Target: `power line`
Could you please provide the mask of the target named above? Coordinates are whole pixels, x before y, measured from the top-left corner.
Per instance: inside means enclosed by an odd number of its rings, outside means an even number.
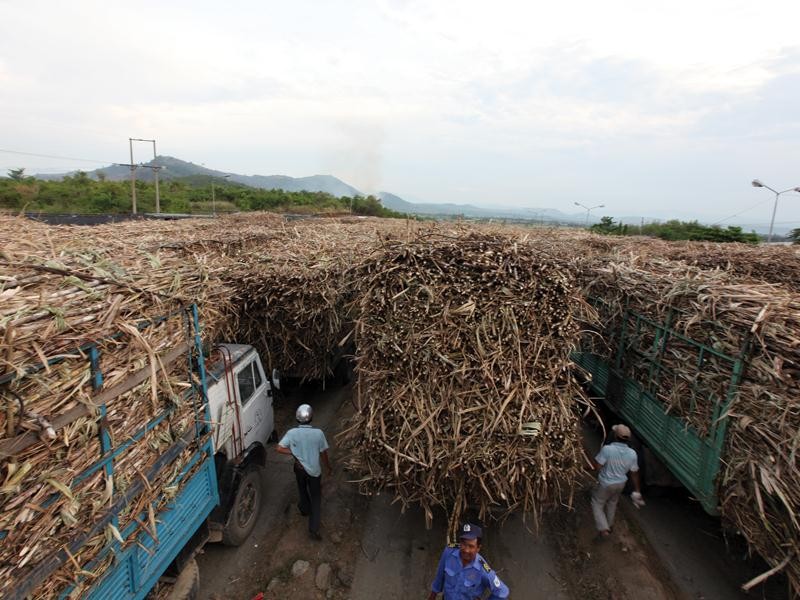
[[[100,160],[53,155],[41,154],[5,149],[0,148],[0,152],[4,153],[36,157],[58,159],[77,161],[98,164],[114,164],[116,161]]]
[[[767,222],[751,222],[749,223],[739,223],[736,225],[743,226],[766,226],[770,224]],[[800,221],[789,221],[779,222],[777,221],[773,224],[780,225],[793,224],[800,223]]]
[[[764,200],[755,205],[752,206],[734,214],[719,220],[710,225],[716,225],[747,212],[764,204],[772,200]]]
[[[30,168],[24,167],[26,171],[31,170],[31,171],[35,170],[36,172],[41,174],[52,173],[63,173],[69,171],[76,170],[76,168],[73,164],[72,166],[50,167],[32,167]],[[21,167],[18,163],[14,165],[0,166],[0,170],[11,170],[16,169]]]

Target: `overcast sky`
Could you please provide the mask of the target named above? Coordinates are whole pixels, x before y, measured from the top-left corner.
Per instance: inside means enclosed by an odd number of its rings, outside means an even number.
[[[365,192],[385,190],[415,201],[555,208],[574,213],[574,202],[607,205],[602,214],[701,217],[709,222],[742,211],[747,223],[768,224],[774,195],[749,184],[756,176],[778,191],[800,185],[800,0],[669,0],[521,2],[456,0],[416,1],[149,2],[0,0],[0,149],[86,159],[96,163],[0,152],[0,168],[24,166],[31,172],[62,171],[128,161],[128,137],[156,138],[159,152],[220,170],[245,174],[334,175]],[[781,195],[776,222],[800,228],[800,194]],[[135,162],[147,160],[152,146],[136,144]]]

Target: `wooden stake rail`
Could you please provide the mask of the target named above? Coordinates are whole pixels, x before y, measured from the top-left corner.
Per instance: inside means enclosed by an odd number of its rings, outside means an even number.
[[[148,482],[157,480],[157,476],[165,466],[171,463],[188,447],[194,436],[194,431],[186,431],[182,437],[163,453],[141,478],[133,482],[123,495],[116,500],[113,505],[104,511],[102,516],[93,523],[90,529],[81,533],[69,543],[65,549],[57,551],[39,562],[35,568],[21,581],[13,582],[9,597],[15,600],[24,600],[57,570],[70,562],[79,552],[86,543],[94,537],[101,535],[106,527],[114,522],[118,514],[151,485]]]
[[[65,413],[54,418],[52,422],[53,429],[58,432],[81,417],[93,415],[103,405],[132,390],[148,379],[152,374],[152,368],[148,365],[129,377],[123,382],[111,389],[100,392],[97,396],[93,397],[91,407],[83,404],[76,407]],[[39,434],[32,432],[28,432],[11,439],[0,440],[0,457],[6,458],[15,456],[21,453],[39,440]],[[185,356],[191,346],[185,342],[179,346],[173,349],[160,360],[163,369],[178,359]]]

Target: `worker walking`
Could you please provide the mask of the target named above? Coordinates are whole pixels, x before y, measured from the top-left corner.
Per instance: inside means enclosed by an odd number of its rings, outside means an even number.
[[[592,462],[594,469],[599,471],[597,483],[593,489],[591,502],[593,514],[597,530],[602,537],[606,537],[610,535],[614,520],[617,504],[627,482],[629,472],[635,490],[630,496],[637,507],[644,505],[641,493],[637,452],[628,446],[631,434],[630,429],[621,423],[611,427],[615,438],[612,443],[604,445]]]
[[[459,543],[448,546],[442,553],[435,578],[432,584],[429,600],[435,600],[438,594],[444,593],[444,600],[469,600],[483,597],[484,591],[489,590],[488,600],[496,600],[508,598],[510,591],[489,566],[480,554],[482,530],[478,525],[466,523],[461,529],[459,535]]]
[[[294,456],[294,469],[299,495],[298,507],[302,515],[309,516],[309,537],[318,541],[322,539],[319,531],[321,518],[321,486],[322,464],[324,464],[328,475],[332,472],[328,454],[328,444],[324,433],[311,425],[313,414],[311,406],[303,403],[296,409],[296,419],[298,426],[287,431],[277,446],[277,452]]]

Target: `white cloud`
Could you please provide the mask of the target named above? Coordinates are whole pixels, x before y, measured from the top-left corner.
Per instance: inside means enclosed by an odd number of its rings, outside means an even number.
[[[225,5],[204,1],[136,4],[88,1],[76,3],[5,2],[0,23],[0,126],[6,147],[49,154],[125,159],[128,136],[157,137],[162,152],[231,171],[304,175],[328,171],[370,191],[378,187],[433,200],[487,202],[501,185],[508,203],[530,203],[534,198],[566,209],[590,189],[621,209],[642,208],[643,201],[689,209],[720,192],[719,212],[753,202],[747,179],[758,175],[793,184],[800,173],[789,158],[800,152],[797,117],[800,44],[793,43],[800,5],[796,0],[610,1],[602,3],[578,0],[544,3],[481,0],[298,2],[233,1]],[[618,179],[633,183],[620,190]]]

